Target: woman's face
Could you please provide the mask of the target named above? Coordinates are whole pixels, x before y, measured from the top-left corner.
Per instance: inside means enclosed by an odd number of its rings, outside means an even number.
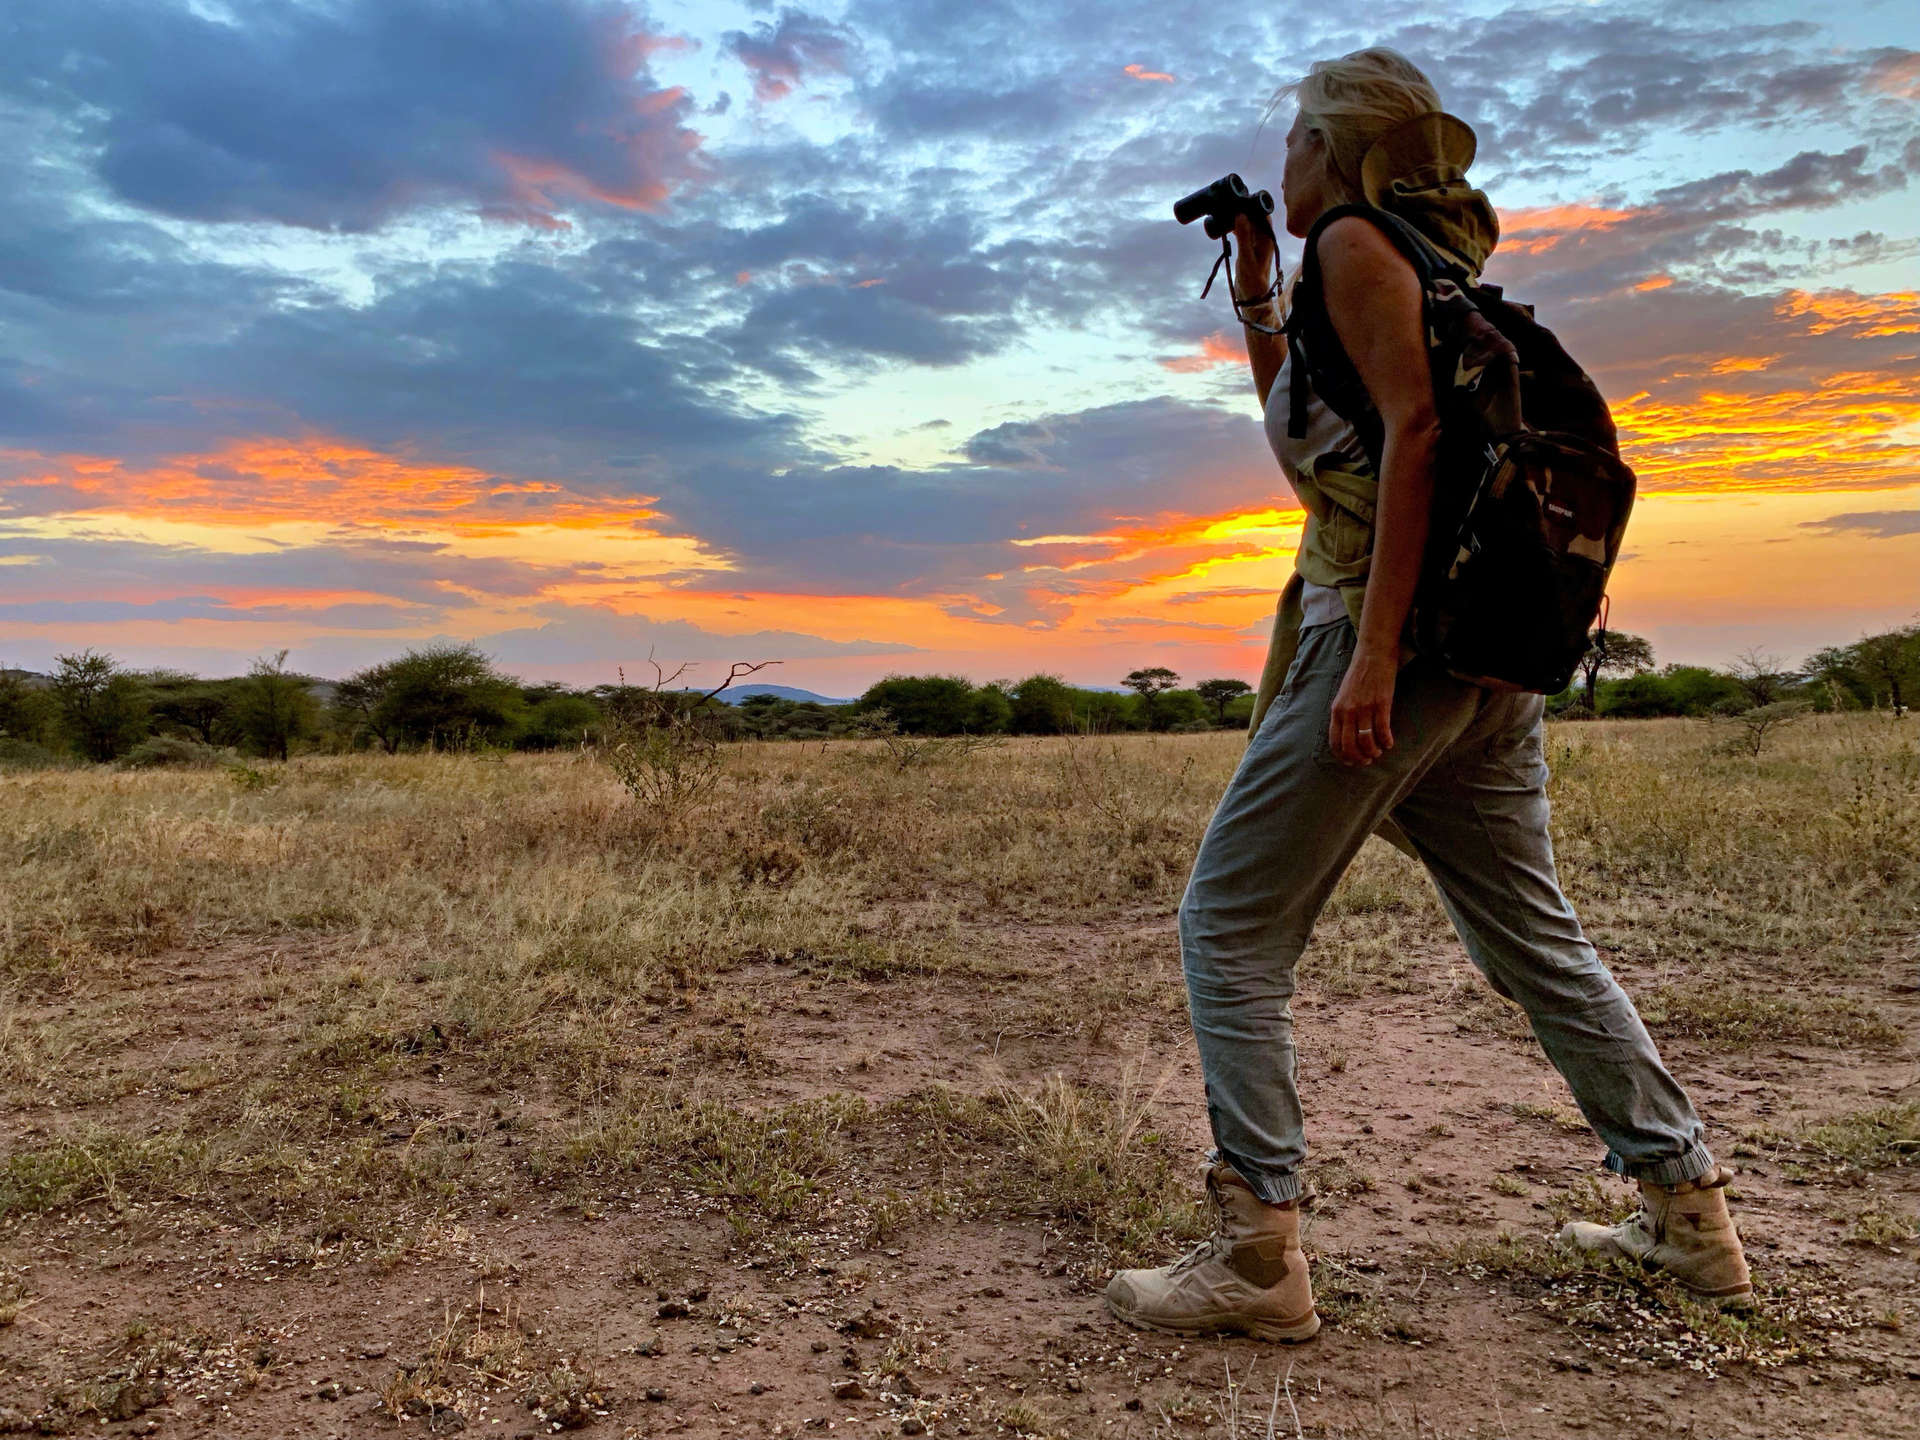
[[[1297,238],[1306,236],[1315,220],[1330,206],[1326,183],[1325,142],[1320,133],[1309,128],[1297,115],[1286,136],[1282,188],[1286,231]]]

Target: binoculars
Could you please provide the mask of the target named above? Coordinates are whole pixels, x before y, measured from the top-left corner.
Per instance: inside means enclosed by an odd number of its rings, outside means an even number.
[[[1237,216],[1244,212],[1257,223],[1267,223],[1275,207],[1273,198],[1268,190],[1251,191],[1238,173],[1230,173],[1177,201],[1173,208],[1174,217],[1182,226],[1204,217],[1204,231],[1210,239],[1220,239],[1230,232]]]

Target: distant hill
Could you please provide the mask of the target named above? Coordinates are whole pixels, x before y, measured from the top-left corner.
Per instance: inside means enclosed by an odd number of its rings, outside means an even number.
[[[855,703],[855,698],[836,698],[823,695],[805,689],[764,683],[754,683],[731,687],[723,692],[716,698],[736,705],[753,696],[763,694],[797,702],[811,702],[827,706],[849,705]]]
[[[725,703],[736,706],[757,695],[765,695],[796,702],[810,702],[826,706],[841,706],[855,704],[856,698],[834,698],[801,688],[763,683],[752,683],[728,688],[715,698]],[[688,695],[704,694],[705,690],[695,687],[683,687],[672,693]]]

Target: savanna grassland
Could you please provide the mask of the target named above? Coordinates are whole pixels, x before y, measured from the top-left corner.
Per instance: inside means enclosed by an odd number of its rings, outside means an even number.
[[[355,1436],[420,1433],[1258,1436],[1916,1435],[1920,1420],[1920,722],[1848,715],[1805,718],[1739,754],[1726,727],[1700,721],[1592,722],[1549,732],[1562,879],[1739,1173],[1735,1193],[1761,1296],[1751,1316],[1720,1316],[1645,1278],[1564,1263],[1543,1243],[1561,1218],[1629,1204],[1520,1018],[1475,977],[1417,866],[1372,841],[1338,892],[1304,963],[1297,1012],[1315,1194],[1306,1232],[1327,1329],[1305,1348],[1181,1342],[1116,1328],[1097,1303],[1113,1265],[1168,1258],[1203,1231],[1195,1176],[1207,1136],[1172,919],[1198,837],[1243,745],[1235,733],[948,744],[768,743],[728,748],[717,787],[695,806],[645,804],[591,755],[334,757],[180,770],[55,769],[0,775],[0,1431]]]

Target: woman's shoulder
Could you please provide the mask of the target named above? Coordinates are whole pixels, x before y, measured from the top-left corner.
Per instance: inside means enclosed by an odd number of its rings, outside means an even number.
[[[1315,228],[1309,240],[1314,266],[1323,277],[1330,274],[1342,279],[1358,276],[1396,274],[1412,268],[1399,237],[1392,235],[1387,228],[1393,222],[1385,216],[1375,217],[1357,210],[1350,210],[1333,217]]]

